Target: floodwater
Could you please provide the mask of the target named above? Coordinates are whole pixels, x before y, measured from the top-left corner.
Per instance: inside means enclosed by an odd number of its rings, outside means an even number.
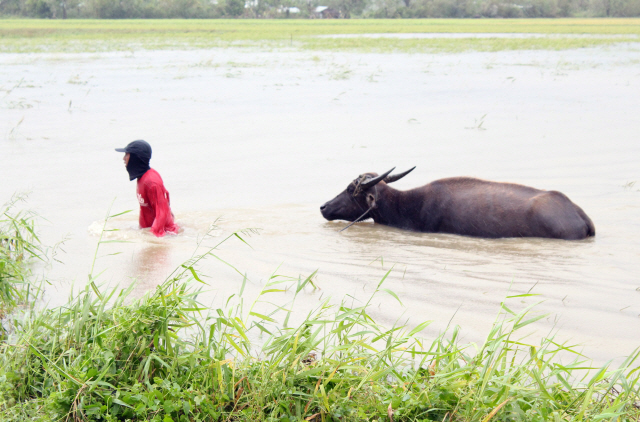
[[[316,290],[308,289],[296,300],[298,312],[305,313],[329,296],[336,303],[348,295],[364,301],[389,269],[393,270],[383,286],[397,293],[404,306],[388,295],[376,302],[371,312],[382,324],[433,322],[422,334],[434,337],[450,323],[461,325],[463,341],[479,341],[486,335],[506,296],[530,292],[540,296],[507,300],[514,310],[542,299],[536,310],[550,315],[526,330],[532,340],[556,329],[560,340],[576,345],[599,363],[629,355],[640,343],[640,45],[631,44],[581,50],[438,54],[371,54],[230,49],[63,54],[0,54],[0,197],[4,202],[16,191],[31,191],[26,207],[41,213],[40,231],[46,245],[65,240],[55,262],[43,270],[50,282],[45,293],[49,306],[64,304],[70,290],[86,283],[105,213],[135,210],[109,221],[107,239],[129,241],[102,245],[95,268],[104,284],[125,286],[137,279],[136,296],[152,290],[179,264],[190,257],[207,232],[203,245],[213,245],[237,229],[256,228],[260,233],[244,237],[251,247],[231,238],[216,253],[250,279],[244,295],[255,296],[273,273],[304,278],[317,269]],[[318,208],[364,171],[384,172],[395,165],[400,172],[415,165],[417,170],[394,185],[399,189],[413,188],[442,177],[465,175],[562,191],[585,210],[596,224],[596,238],[575,242],[540,239],[486,239],[406,232],[365,222],[338,233],[345,223],[324,221]],[[182,234],[159,239],[137,228],[135,185],[128,180],[121,155],[112,149],[143,138],[155,148],[151,164],[164,178]],[[199,267],[209,287],[202,300],[212,306],[223,306],[225,297],[239,291],[243,277],[213,257]],[[269,300],[281,304],[292,298],[292,292],[270,294]]]

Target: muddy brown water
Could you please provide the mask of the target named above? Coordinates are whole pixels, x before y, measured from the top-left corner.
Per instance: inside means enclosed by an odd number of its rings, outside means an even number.
[[[48,220],[39,224],[43,240],[50,245],[66,237],[60,262],[41,270],[51,282],[45,294],[49,306],[64,304],[71,288],[85,284],[103,218],[113,200],[112,212],[136,208],[135,187],[128,179],[117,148],[142,137],[154,147],[152,163],[165,180],[182,234],[159,239],[137,229],[136,212],[111,220],[109,238],[131,242],[105,245],[96,264],[104,284],[125,286],[137,278],[136,296],[151,290],[195,251],[198,240],[216,223],[207,246],[240,228],[260,228],[260,234],[247,237],[252,249],[236,240],[222,244],[218,254],[249,277],[246,295],[256,295],[272,273],[305,277],[317,269],[316,290],[307,289],[297,303],[302,314],[328,296],[337,303],[348,294],[364,301],[389,269],[394,269],[384,285],[398,294],[404,306],[390,296],[381,296],[371,313],[382,323],[434,321],[422,334],[433,337],[450,323],[461,325],[463,341],[480,341],[487,332],[506,296],[531,292],[540,297],[508,300],[513,309],[543,299],[537,309],[550,315],[526,330],[534,339],[556,328],[560,340],[575,344],[598,363],[630,354],[640,343],[640,47],[637,43],[583,50],[439,54],[372,54],[231,49],[65,54],[0,54],[0,197],[6,201],[16,191],[31,190],[28,205]],[[394,166],[400,171],[417,165],[415,172],[395,184],[403,190],[443,177],[466,175],[562,191],[588,213],[596,225],[597,237],[577,242],[540,239],[483,239],[407,232],[364,222],[338,234],[344,223],[324,221],[317,208],[343,190],[352,179],[366,171],[382,172]],[[243,278],[213,258],[200,267],[210,288],[201,300],[216,307],[239,288]],[[291,298],[291,292],[271,295],[270,300],[282,304]]]

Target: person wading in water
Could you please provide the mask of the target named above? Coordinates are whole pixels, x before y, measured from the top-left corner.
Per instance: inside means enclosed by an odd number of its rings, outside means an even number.
[[[130,143],[124,148],[115,148],[116,151],[125,153],[123,160],[131,181],[137,178],[137,196],[140,207],[139,224],[141,228],[151,228],[151,232],[157,237],[161,237],[168,233],[177,234],[179,227],[175,224],[173,213],[171,212],[169,192],[165,188],[162,179],[158,172],[149,166],[152,153],[151,147],[145,140],[137,140]]]

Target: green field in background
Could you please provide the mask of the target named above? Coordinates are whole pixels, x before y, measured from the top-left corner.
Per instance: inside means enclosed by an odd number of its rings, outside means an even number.
[[[0,19],[0,52],[67,52],[204,48],[233,46],[278,49],[282,48],[392,52],[454,51],[491,51],[529,49],[560,49],[581,48],[625,42],[640,42],[640,19],[479,19],[313,20],[117,20],[40,20]],[[345,34],[375,34],[380,33],[470,33],[530,33],[554,35],[549,37],[531,38],[432,38],[428,39],[366,38],[326,38],[317,36]]]

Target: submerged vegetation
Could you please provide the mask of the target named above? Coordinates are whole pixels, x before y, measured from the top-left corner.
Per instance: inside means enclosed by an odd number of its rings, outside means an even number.
[[[384,293],[400,301],[395,294],[383,287],[383,277],[372,296],[362,303],[353,297],[338,304],[325,300],[294,325],[295,297],[314,287],[313,274],[304,280],[272,275],[257,298],[250,300],[243,295],[246,278],[238,294],[228,298],[223,308],[211,309],[198,302],[198,294],[206,287],[198,270],[201,260],[217,254],[217,245],[182,265],[152,292],[137,300],[130,297],[133,286],[121,290],[100,288],[91,275],[88,285],[61,307],[27,312],[13,321],[14,332],[0,344],[0,420],[7,421],[326,421],[594,421],[636,421],[640,416],[640,369],[637,352],[617,368],[589,368],[585,358],[571,347],[557,343],[552,336],[530,345],[525,339],[524,330],[545,315],[536,315],[531,306],[517,313],[505,302],[483,345],[459,345],[457,327],[428,343],[418,336],[427,325],[384,327],[374,321],[369,310],[376,296]],[[292,299],[287,305],[272,305],[269,298],[290,291]],[[27,268],[11,254],[16,269],[26,275]],[[560,356],[576,359],[563,365]],[[242,239],[242,233],[234,233],[228,237]],[[3,238],[11,234],[2,226]]]
[[[257,47],[264,51],[279,49],[305,49],[392,52],[396,51],[419,52],[498,51],[502,50],[582,48],[626,42],[640,43],[640,19],[582,19],[454,20],[448,19],[414,20],[157,20],[38,20],[6,19],[0,21],[0,52],[76,52],[119,51],[227,47]],[[394,34],[425,34],[432,34],[429,38],[407,37],[393,37]],[[451,33],[469,35],[462,37],[448,38]],[[389,37],[371,37],[366,34],[384,34]],[[508,34],[526,34],[509,38]],[[476,34],[488,34],[479,38]]]

